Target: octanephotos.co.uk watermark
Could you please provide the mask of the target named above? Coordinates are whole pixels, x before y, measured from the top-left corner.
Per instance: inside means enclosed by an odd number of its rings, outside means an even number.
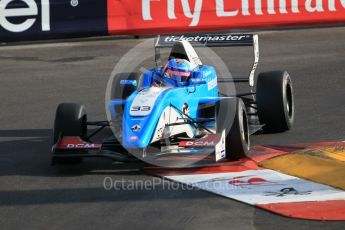
[[[241,189],[241,187],[233,185],[223,181],[207,181],[191,183],[186,184],[182,183],[178,183],[171,180],[166,179],[157,177],[153,177],[148,179],[137,180],[121,178],[113,178],[109,176],[103,179],[103,188],[109,191],[113,190],[114,191],[139,191],[168,190],[175,191],[180,190],[184,191],[205,189],[208,190],[229,190],[227,189],[236,190]]]

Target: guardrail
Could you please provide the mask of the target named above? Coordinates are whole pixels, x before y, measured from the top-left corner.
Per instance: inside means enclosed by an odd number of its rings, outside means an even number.
[[[255,28],[272,28],[286,26],[298,26],[341,23],[345,23],[345,0],[0,0],[0,42],[6,42],[24,40],[57,38],[100,35],[141,34],[151,34],[174,33],[206,31]]]

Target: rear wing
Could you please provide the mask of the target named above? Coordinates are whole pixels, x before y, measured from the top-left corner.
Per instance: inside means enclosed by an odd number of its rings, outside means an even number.
[[[157,48],[162,48],[173,47],[174,43],[180,41],[185,40],[189,42],[193,47],[213,47],[236,46],[252,46],[254,42],[254,37],[258,35],[248,34],[207,34],[205,35],[160,35],[156,37],[155,46]]]
[[[186,41],[193,47],[224,47],[247,46],[253,46],[254,50],[254,63],[250,73],[248,81],[250,86],[253,87],[254,85],[254,80],[255,72],[259,62],[259,48],[258,35],[254,34],[206,34],[202,35],[160,35],[155,38],[155,60],[158,67],[163,66],[160,57],[160,48],[173,48],[176,43]],[[196,54],[194,50],[186,53],[194,53]]]

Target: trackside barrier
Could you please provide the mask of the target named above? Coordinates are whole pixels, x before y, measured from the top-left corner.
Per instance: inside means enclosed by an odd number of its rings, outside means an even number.
[[[108,0],[108,29],[110,34],[120,34],[125,32],[135,34],[150,34],[215,30],[255,28],[267,28],[281,26],[292,26],[335,23],[341,23],[345,22],[345,0],[163,0],[159,1],[153,0]]]
[[[283,26],[293,26],[345,23],[345,0],[0,0],[0,42],[8,41],[57,38],[81,36],[133,34],[152,34],[175,33],[254,28],[273,28]]]
[[[70,37],[83,36],[104,35],[108,35],[107,20],[107,4],[106,0],[0,0],[0,42],[8,42],[22,40],[33,40]]]

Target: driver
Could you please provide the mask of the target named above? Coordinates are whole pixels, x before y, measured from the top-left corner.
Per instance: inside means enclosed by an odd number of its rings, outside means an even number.
[[[163,75],[160,79],[155,79],[151,86],[161,86],[165,83],[175,86],[184,86],[188,82],[192,75],[192,73],[197,67],[187,60],[185,59],[177,59],[174,58],[169,60],[165,66],[162,71]]]

